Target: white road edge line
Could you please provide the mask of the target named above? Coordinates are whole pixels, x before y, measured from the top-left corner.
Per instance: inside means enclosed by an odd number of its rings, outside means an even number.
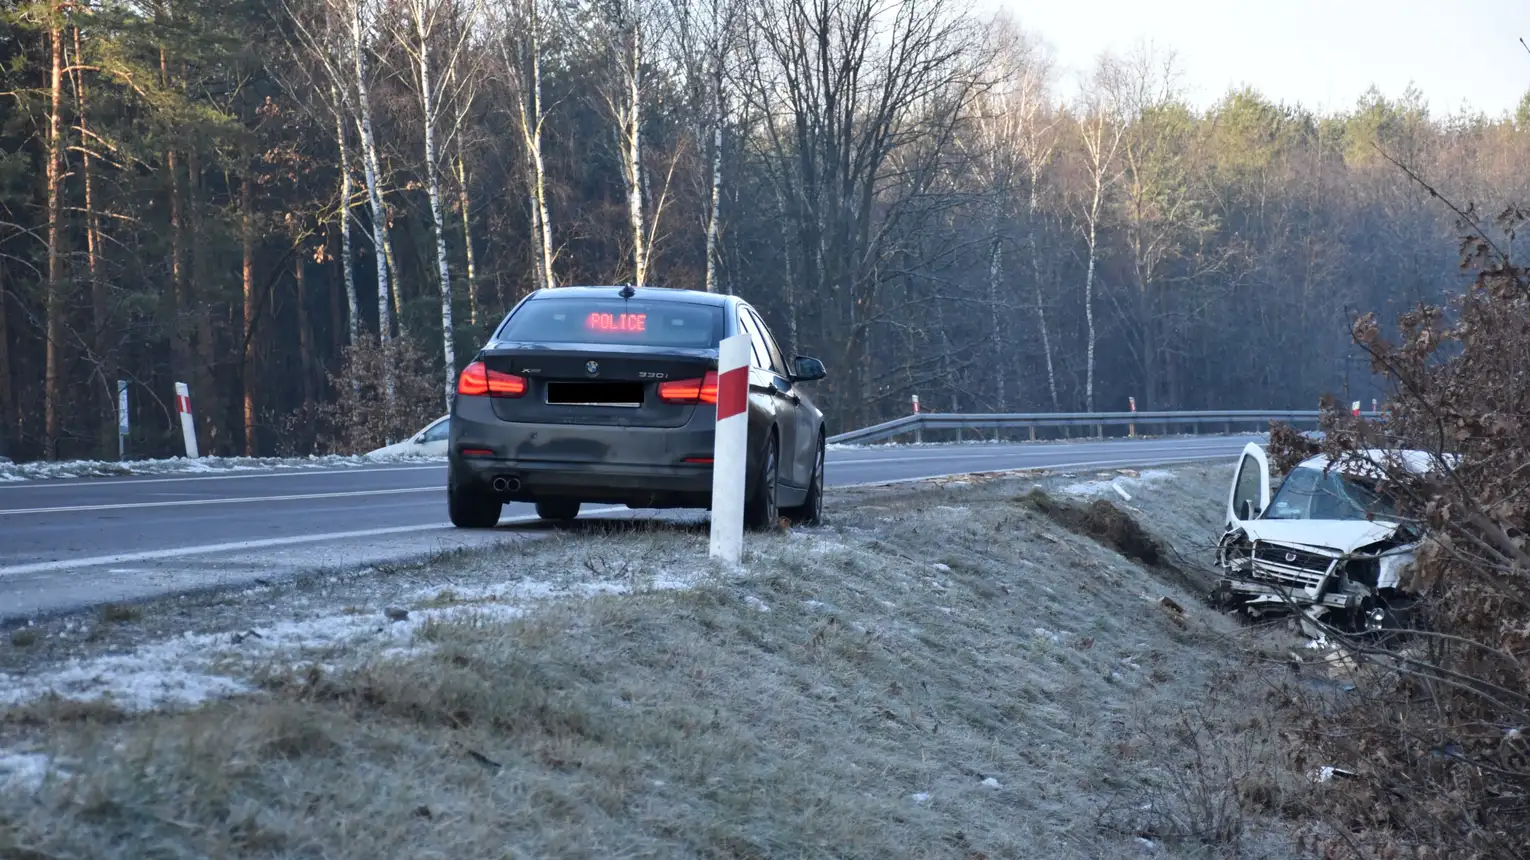
[[[186,547],[18,565],[0,568],[0,579],[37,573],[43,573],[103,565],[117,565],[142,561],[149,561],[225,552],[242,551],[355,538],[375,537],[438,530],[452,530],[451,523],[437,523],[426,525],[418,525],[263,539]],[[513,524],[540,520],[536,515],[523,515],[501,519],[498,525]],[[599,514],[626,511],[625,507],[592,508],[583,514]],[[484,530],[478,534],[494,534],[493,530]]]
[[[201,474],[177,477],[152,478],[135,475],[106,475],[59,478],[25,478],[18,480],[0,480],[0,490],[72,487],[96,483],[133,486],[181,482],[332,475],[341,474],[403,472],[446,469],[445,460],[428,465],[395,466],[387,463],[369,464],[337,469],[309,469],[302,467],[275,467],[271,470],[228,470],[228,474]]]
[[[74,506],[63,506],[23,509],[0,509],[0,517],[11,515],[101,511],[108,510],[184,506],[191,506],[333,498],[410,493],[432,491],[444,492],[444,488],[439,486],[368,490],[342,491],[326,493],[296,494],[272,496],[176,500],[170,501],[120,503]]]

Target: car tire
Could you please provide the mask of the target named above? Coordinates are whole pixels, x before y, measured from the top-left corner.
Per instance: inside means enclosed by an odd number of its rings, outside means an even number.
[[[577,518],[582,504],[578,501],[554,499],[555,500],[540,500],[535,503],[536,515],[543,520],[560,521],[571,521]]]
[[[826,447],[823,439],[820,435],[816,448],[814,469],[810,479],[808,493],[802,505],[785,510],[786,517],[795,525],[816,526],[823,522],[823,496],[825,455]]]
[[[776,433],[772,430],[762,459],[753,494],[745,503],[744,522],[746,529],[753,531],[767,531],[779,528],[780,513],[777,504],[777,483],[779,467],[779,446]]]
[[[447,492],[449,518],[453,525],[459,528],[486,529],[496,526],[500,518],[502,510],[502,502],[491,495],[462,490],[450,485]]]

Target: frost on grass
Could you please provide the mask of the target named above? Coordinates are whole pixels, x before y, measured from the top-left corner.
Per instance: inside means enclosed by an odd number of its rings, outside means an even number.
[[[1240,746],[1217,746],[1228,769],[1187,787],[1178,721],[1183,709],[1230,675],[1225,641],[1237,628],[1161,577],[1088,537],[1068,531],[1017,497],[1020,484],[999,482],[962,491],[963,517],[933,510],[948,492],[920,488],[861,494],[881,504],[860,511],[840,497],[828,527],[751,538],[743,567],[724,570],[705,564],[705,537],[679,529],[645,547],[581,539],[515,556],[454,557],[385,597],[409,613],[390,649],[321,655],[331,668],[272,677],[264,696],[131,720],[94,733],[57,724],[31,748],[94,764],[73,784],[0,809],[0,855],[7,837],[52,857],[149,852],[179,856],[320,855],[346,860],[392,856],[405,844],[413,856],[499,856],[509,844],[527,856],[1084,858],[1141,855],[1140,834],[1151,832],[1158,857],[1297,857],[1292,851],[1246,852],[1260,822],[1229,786],[1245,783]],[[1247,725],[1259,697],[1239,688],[1226,694],[1237,721],[1219,717],[1191,734],[1210,745],[1240,736],[1279,737],[1268,725]],[[1184,797],[1214,800],[1210,845],[1172,822],[1202,820]],[[1146,597],[1168,596],[1187,609],[1177,622]],[[691,587],[652,589],[660,581],[691,582]]]
[[[327,469],[350,468],[387,463],[444,463],[446,458],[399,454],[395,455],[334,455],[303,457],[204,457],[196,459],[175,458],[117,461],[101,461],[83,460],[56,462],[0,463],[0,481],[16,482],[29,480],[140,475],[171,475],[268,470],[273,469]]]
[[[545,602],[691,588],[710,574],[699,567],[688,571],[673,565],[648,566],[630,561],[622,581],[567,581],[525,579],[422,585],[405,592],[399,605],[360,610],[339,600],[302,601],[306,610],[302,617],[255,619],[239,628],[211,633],[190,633],[140,644],[126,651],[76,658],[31,674],[0,674],[0,709],[23,707],[46,698],[102,703],[124,713],[195,707],[213,700],[257,692],[262,676],[312,665],[330,672],[375,657],[395,660],[415,657],[433,646],[419,634],[435,623],[470,620],[474,623],[507,622],[521,617]],[[588,565],[599,569],[605,562]]]

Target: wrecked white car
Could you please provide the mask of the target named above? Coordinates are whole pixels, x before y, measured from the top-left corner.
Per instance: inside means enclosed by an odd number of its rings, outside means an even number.
[[[1222,574],[1213,597],[1220,605],[1241,607],[1255,617],[1273,613],[1299,612],[1309,618],[1342,627],[1375,632],[1403,627],[1417,596],[1409,591],[1408,573],[1423,533],[1397,515],[1393,501],[1378,491],[1379,464],[1399,465],[1417,473],[1433,468],[1430,454],[1416,451],[1367,451],[1368,460],[1334,462],[1327,456],[1314,456],[1300,463],[1286,477],[1272,497],[1272,478],[1266,453],[1258,444],[1249,444],[1240,458],[1228,499],[1226,529],[1216,548]]]

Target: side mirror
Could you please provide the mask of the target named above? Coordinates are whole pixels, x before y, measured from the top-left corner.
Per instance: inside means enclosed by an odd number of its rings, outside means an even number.
[[[810,382],[820,380],[827,376],[826,370],[822,362],[818,359],[804,356],[796,356],[793,361],[793,382]]]
[[[1245,521],[1251,520],[1255,517],[1253,504],[1251,500],[1243,500],[1239,507],[1239,518]]]

